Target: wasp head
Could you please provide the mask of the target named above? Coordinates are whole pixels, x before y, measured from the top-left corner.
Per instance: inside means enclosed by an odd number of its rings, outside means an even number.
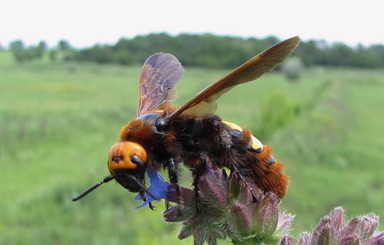
[[[144,183],[144,175],[146,170],[147,164],[147,154],[145,149],[140,145],[136,143],[132,142],[118,142],[111,147],[109,155],[108,166],[110,172],[117,182],[127,189],[132,192],[139,192],[142,188],[137,182]]]
[[[148,157],[146,152],[144,148],[140,145],[136,143],[132,142],[119,142],[112,146],[109,154],[108,167],[111,175],[106,177],[101,181],[93,185],[71,200],[75,201],[79,200],[97,188],[101,185],[110,181],[114,179],[119,183],[125,188],[132,192],[145,192],[155,200],[160,199],[148,189],[144,184],[144,177],[146,170]]]

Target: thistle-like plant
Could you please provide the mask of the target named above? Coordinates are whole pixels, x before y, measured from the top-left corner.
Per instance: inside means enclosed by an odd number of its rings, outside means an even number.
[[[279,205],[280,199],[273,193],[265,194],[255,186],[250,186],[249,182],[246,177],[240,177],[235,171],[228,175],[225,171],[217,169],[213,169],[207,161],[206,171],[198,179],[195,184],[194,189],[190,189],[178,186],[173,186],[169,189],[168,196],[168,200],[176,203],[177,205],[168,209],[164,213],[164,217],[166,221],[173,222],[182,222],[182,227],[178,237],[182,239],[193,235],[195,244],[197,245],[202,244],[206,241],[209,245],[216,244],[217,239],[223,239],[227,238],[231,239],[234,244],[276,244],[280,241],[280,237],[286,233],[292,221],[294,216],[279,212]]]
[[[281,243],[283,245],[296,245],[294,244],[307,245],[317,244],[324,245],[332,244],[349,245],[384,245],[384,232],[377,232],[376,230],[379,224],[379,217],[372,213],[355,217],[347,221],[345,217],[345,210],[341,207],[337,207],[328,215],[324,216],[316,227],[311,233],[307,232],[302,233],[298,241],[297,242],[289,235],[284,236]]]
[[[356,217],[347,222],[345,216],[343,208],[337,207],[328,215],[322,218],[319,225],[311,232],[303,232],[298,240],[288,234],[289,228],[295,216],[280,211],[280,198],[272,193],[265,193],[255,186],[250,185],[251,181],[247,181],[247,177],[238,175],[236,171],[232,171],[229,175],[224,171],[219,169],[214,169],[208,159],[205,171],[197,179],[192,189],[174,185],[168,187],[167,200],[177,204],[169,208],[164,213],[165,220],[171,222],[181,222],[182,226],[178,236],[181,240],[193,235],[195,245],[200,245],[206,242],[211,245],[217,244],[217,240],[229,238],[233,244],[240,245],[272,244],[291,245],[339,244],[344,245],[350,244],[375,245],[384,245],[384,232],[376,232],[379,222],[379,217],[373,213]]]

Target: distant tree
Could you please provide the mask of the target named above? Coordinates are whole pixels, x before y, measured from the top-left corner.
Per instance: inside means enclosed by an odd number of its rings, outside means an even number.
[[[46,42],[42,40],[42,41],[39,42],[37,47],[41,50],[46,51],[48,46],[47,47],[47,43]]]
[[[32,47],[32,50],[33,48],[35,53],[34,58],[42,58],[47,49],[47,43],[44,41],[40,41],[36,47]]]
[[[376,67],[380,67],[383,68],[384,66],[384,45],[382,44],[375,44],[377,45],[373,45],[368,48],[369,52],[374,53],[378,59],[377,64],[375,64]]]
[[[316,41],[312,40],[310,40],[306,42],[301,42],[296,51],[295,52],[296,55],[300,56],[303,63],[307,66],[315,64],[322,65],[327,65],[326,58],[326,53],[325,51],[327,46],[326,43]]]
[[[134,57],[131,52],[127,49],[126,49],[119,51],[116,55],[116,61],[118,64],[125,65],[133,64],[134,62]]]
[[[198,56],[198,55],[201,51],[201,40],[200,35],[192,34],[181,34],[174,39],[176,39],[175,44],[175,48],[179,51],[174,53],[177,55],[179,59],[183,62],[184,65],[188,66],[195,65],[196,67]]]
[[[383,51],[380,51],[380,50],[379,46],[366,48],[362,45],[358,45],[352,57],[351,58],[351,65],[355,67],[365,67],[363,68],[372,67],[383,67]]]
[[[336,66],[350,66],[351,64],[351,59],[353,55],[354,52],[352,48],[343,43],[335,43],[328,49],[327,50],[327,54],[326,54],[329,59],[329,63]]]
[[[56,59],[67,61],[73,60],[75,55],[73,54],[78,52],[80,52],[74,49],[73,48],[67,40],[62,39],[60,40],[59,40],[55,48],[57,52],[56,53],[55,55],[57,56]]]
[[[96,46],[78,53],[78,60],[88,61],[92,61],[98,63],[111,63],[115,61],[113,53],[112,48],[106,45],[96,45]]]
[[[41,59],[44,55],[47,49],[47,45],[45,41],[40,41],[38,45],[26,47],[22,40],[15,40],[10,43],[10,49],[17,62],[24,62],[39,59]]]
[[[268,46],[270,46],[274,45],[280,41],[277,37],[273,36],[269,36],[265,38],[265,42],[266,42]]]
[[[130,39],[122,38],[114,45],[95,45],[94,47],[68,52],[70,59],[81,61],[86,61],[102,63],[137,64],[143,63],[146,58],[153,53],[158,52],[168,52],[172,53],[179,58],[183,65],[192,66],[201,66],[209,68],[232,68],[251,58],[258,53],[277,43],[280,40],[274,36],[270,36],[263,39],[251,38],[246,39],[244,38],[225,36],[219,36],[211,34],[181,34],[176,36],[172,36],[166,33],[156,33],[147,35],[140,35]],[[368,47],[360,46],[353,48],[343,43],[334,43],[330,44],[323,40],[311,40],[307,41],[302,41],[295,53],[300,59],[305,66],[343,66],[366,67],[384,67],[384,49],[383,45],[379,45]],[[71,47],[66,40],[61,40],[59,47],[60,50],[65,50]]]
[[[13,50],[23,50],[25,46],[22,40],[13,40],[15,41],[11,41],[9,45],[10,49]]]
[[[24,53],[25,46],[23,42],[24,41],[19,40],[15,40],[11,42],[10,42],[9,46],[12,53],[17,62],[23,62],[28,59],[28,58],[25,52]]]
[[[59,50],[62,51],[67,51],[71,49],[72,49],[70,43],[67,41],[63,39],[59,40],[59,41],[57,45]]]

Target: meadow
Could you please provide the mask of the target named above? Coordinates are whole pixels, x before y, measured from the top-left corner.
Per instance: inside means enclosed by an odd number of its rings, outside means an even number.
[[[157,202],[155,212],[147,208],[133,209],[140,204],[133,200],[135,196],[114,183],[105,185],[79,202],[72,202],[71,198],[90,185],[99,181],[108,174],[106,163],[109,148],[117,139],[120,128],[135,115],[140,67],[70,63],[40,63],[15,64],[7,52],[0,52],[0,178],[2,182],[0,190],[0,244],[180,244],[193,244],[193,239],[177,240],[178,225],[166,223],[162,218],[165,203]],[[264,143],[274,146],[274,156],[284,162],[291,180],[288,196],[282,201],[282,210],[297,215],[291,232],[295,234],[314,228],[321,217],[337,206],[345,207],[349,216],[373,212],[384,218],[384,142],[383,138],[384,132],[384,70],[371,70],[314,68],[306,70],[297,82],[289,82],[282,74],[275,72],[267,74],[257,81],[239,86],[220,98],[218,113],[221,117],[250,129]],[[185,77],[177,84],[178,96],[176,104],[180,104],[190,98],[203,88],[225,75],[229,70],[211,70],[187,67]]]

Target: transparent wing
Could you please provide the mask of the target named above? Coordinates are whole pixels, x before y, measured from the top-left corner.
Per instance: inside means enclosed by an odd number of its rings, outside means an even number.
[[[160,105],[161,103],[174,100],[176,97],[176,91],[174,87],[175,85],[184,74],[184,70],[180,62],[173,55],[166,53],[156,53],[149,57],[145,62],[143,66],[139,86],[139,94],[137,116],[144,114]]]

